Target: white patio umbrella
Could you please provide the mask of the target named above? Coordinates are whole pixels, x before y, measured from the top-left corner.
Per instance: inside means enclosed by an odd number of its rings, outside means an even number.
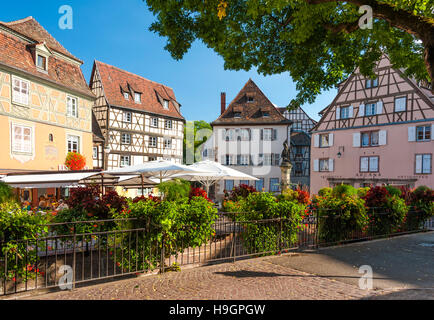
[[[221,165],[220,163],[208,160],[203,160],[187,167],[193,168],[200,172],[188,172],[171,176],[174,178],[182,178],[186,180],[199,182],[204,185],[208,194],[209,190],[212,185],[222,180],[248,180],[255,181],[259,179],[229,167]]]

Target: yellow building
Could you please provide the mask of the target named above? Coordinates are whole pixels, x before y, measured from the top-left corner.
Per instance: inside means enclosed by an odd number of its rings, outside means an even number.
[[[87,169],[92,169],[93,144],[92,127],[92,107],[95,100],[94,94],[90,91],[80,68],[83,62],[64,49],[32,16],[21,20],[7,23],[0,22],[0,168],[0,173],[49,170],[65,170],[64,162],[68,152],[76,150],[86,158]]]

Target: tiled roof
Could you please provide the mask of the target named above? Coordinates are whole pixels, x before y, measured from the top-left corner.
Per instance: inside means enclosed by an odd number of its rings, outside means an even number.
[[[0,24],[9,28],[18,33],[39,43],[45,42],[48,47],[53,50],[63,54],[82,63],[84,63],[69,52],[54,38],[32,17],[27,17],[27,18],[11,22],[0,22]]]
[[[287,120],[251,79],[249,80],[235,98],[229,105],[220,117],[212,123],[212,125],[227,124],[291,124],[291,120]],[[248,102],[248,97],[253,97],[253,101]],[[264,116],[263,112],[268,112],[268,116]],[[240,113],[238,117],[234,117],[236,113]]]
[[[180,119],[184,119],[180,111],[180,105],[177,101],[173,89],[161,84],[101,62],[95,60],[94,72],[98,72],[101,79],[105,97],[108,103],[113,106],[129,108],[151,113],[163,115]],[[141,93],[141,103],[135,103],[134,98],[134,92]],[[169,100],[169,108],[165,109],[163,106],[163,100]],[[124,99],[124,92],[129,93],[129,100]]]
[[[99,125],[95,115],[93,111],[92,112],[92,123],[93,141],[96,142],[104,142],[105,140],[104,136]]]
[[[48,58],[48,73],[38,72],[31,50],[31,48],[40,43],[26,41],[5,30],[0,30],[0,63],[8,67],[19,70],[25,73],[50,81],[67,88],[81,93],[90,97],[95,97],[88,87],[78,62],[72,63],[52,55]],[[30,26],[34,26],[37,41],[42,41],[51,50],[60,50],[62,47],[32,18],[27,18],[16,24],[0,22],[0,24],[18,32],[23,32],[26,37],[31,38],[31,33]],[[50,44],[54,45],[55,49],[50,47]]]
[[[291,145],[298,146],[310,146],[311,142],[311,140],[309,136],[304,132],[291,132]]]

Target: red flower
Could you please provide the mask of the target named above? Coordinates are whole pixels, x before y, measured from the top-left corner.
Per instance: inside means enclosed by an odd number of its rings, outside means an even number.
[[[85,157],[80,154],[76,152],[69,152],[67,156],[65,161],[65,165],[72,171],[83,170],[86,165],[86,161]]]

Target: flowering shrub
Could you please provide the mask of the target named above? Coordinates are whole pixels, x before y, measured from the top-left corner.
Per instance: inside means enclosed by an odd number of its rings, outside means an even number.
[[[382,207],[382,205],[386,202],[387,198],[391,196],[387,189],[385,187],[377,186],[369,190],[364,198],[366,206],[372,208],[377,208]]]
[[[434,190],[431,189],[425,186],[420,186],[411,193],[410,200],[410,204],[414,209],[408,214],[407,218],[406,225],[409,230],[416,230],[423,226],[424,222],[428,219],[434,216]]]
[[[309,193],[306,191],[299,189],[294,190],[288,189],[289,190],[284,190],[281,195],[277,196],[279,200],[286,200],[296,202],[300,204],[309,205],[311,202]]]
[[[242,203],[241,213],[236,214],[236,220],[243,222],[241,236],[244,245],[250,253],[261,252],[265,252],[274,253],[278,252],[283,248],[287,248],[297,241],[297,232],[301,226],[302,217],[301,213],[305,211],[306,206],[295,201],[283,200],[277,201],[276,197],[271,193],[262,192],[260,193],[251,193]],[[256,222],[263,219],[277,219],[273,221]]]
[[[351,239],[354,232],[363,232],[367,231],[369,221],[364,204],[364,200],[357,197],[355,193],[355,189],[344,187],[346,185],[340,185],[335,187],[329,197],[318,197],[316,203],[318,209],[319,221],[319,235],[320,241],[327,243],[333,243]]]
[[[169,181],[163,182],[158,185],[158,188],[161,193],[163,193],[164,197],[165,200],[170,201],[182,200],[189,197],[190,191],[190,182],[187,181],[182,179],[175,179]]]
[[[4,277],[8,280],[17,281],[21,278],[25,277],[27,268],[27,278],[35,278],[39,273],[39,268],[33,268],[37,260],[36,243],[39,248],[44,248],[44,241],[36,241],[37,237],[42,237],[47,235],[48,228],[44,225],[47,223],[46,216],[40,213],[34,214],[29,214],[21,209],[17,204],[11,203],[0,204],[0,242],[2,242],[1,253],[2,260],[7,256],[8,268],[0,268],[0,278]],[[28,270],[29,266],[32,269]]]
[[[201,197],[211,202],[211,200],[209,199],[206,191],[200,188],[198,188],[192,187],[190,193],[189,197],[190,199],[197,196]]]
[[[242,210],[242,202],[245,200],[241,199],[239,201],[225,200],[223,201],[222,206],[222,211],[225,212],[231,213],[236,212],[241,212]]]
[[[242,198],[246,198],[252,193],[254,193],[258,191],[252,186],[251,186],[244,184],[243,184],[238,185],[240,186],[234,187],[229,196],[229,200],[236,201],[241,197]]]
[[[67,155],[65,162],[65,164],[68,168],[69,169],[74,171],[83,170],[86,165],[86,158],[79,153],[75,152],[69,152]]]

